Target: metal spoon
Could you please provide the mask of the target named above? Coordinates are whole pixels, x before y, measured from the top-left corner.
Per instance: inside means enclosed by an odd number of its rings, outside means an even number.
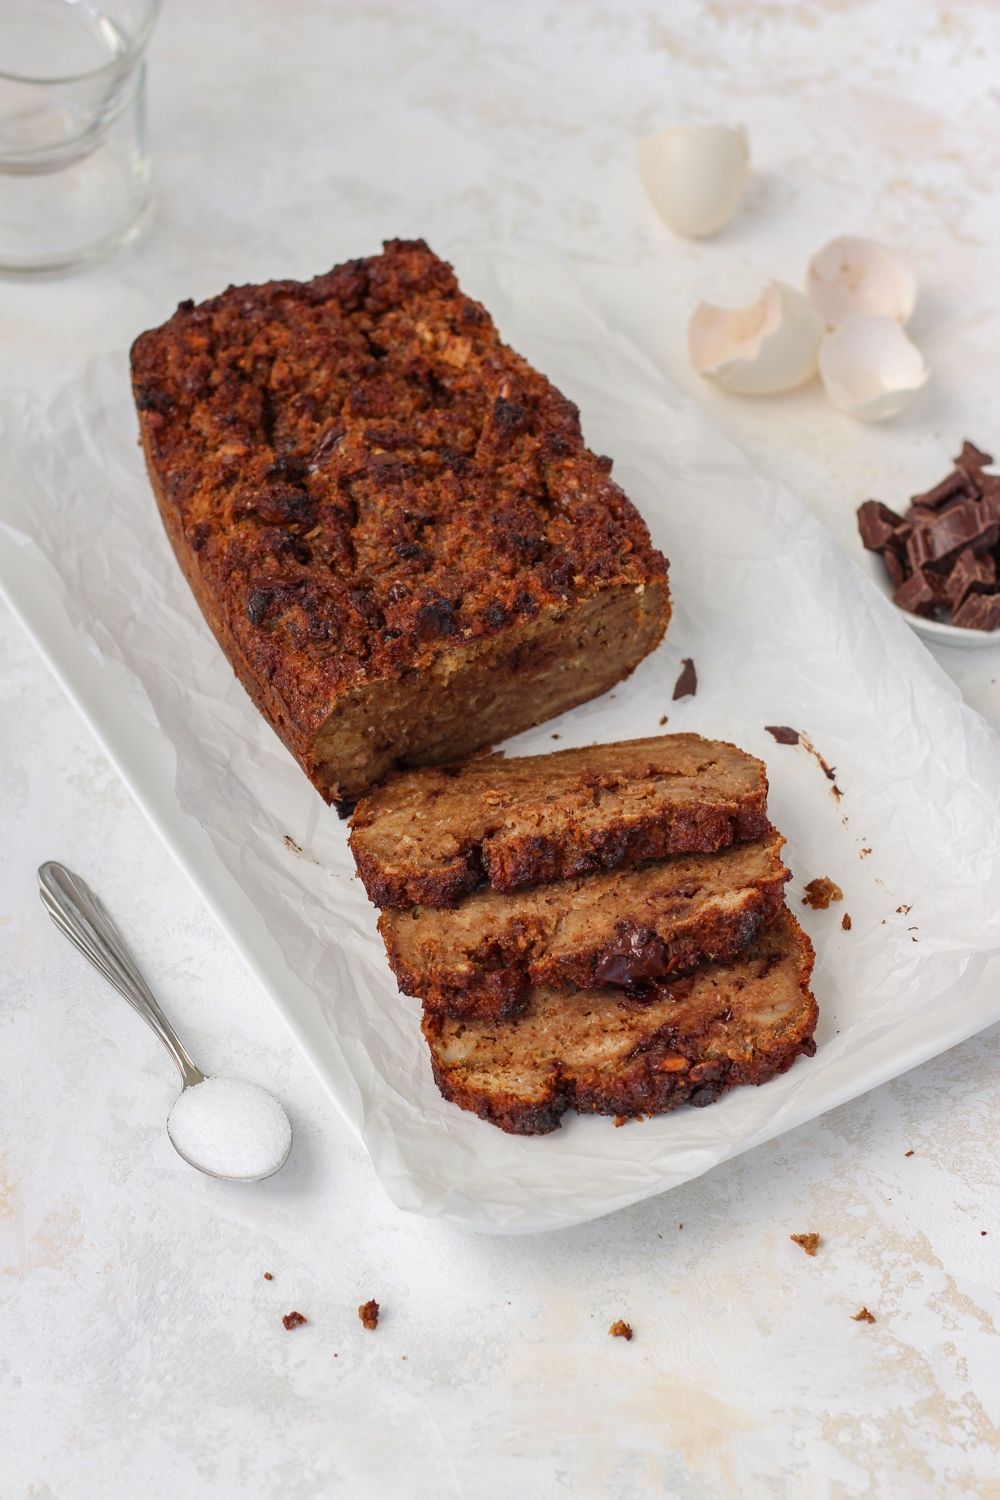
[[[41,899],[56,926],[78,949],[149,1025],[167,1050],[180,1072],[183,1091],[205,1082],[207,1077],[193,1062],[154,998],[120,934],[100,901],[83,880],[58,863],[50,861],[40,867],[38,873]],[[211,1176],[232,1181],[254,1182],[273,1175],[286,1163],[291,1147],[291,1127],[289,1122],[289,1143],[280,1161],[265,1172],[248,1176],[234,1176],[214,1171],[182,1152],[171,1136],[171,1144],[188,1164]],[[273,1103],[284,1113],[278,1101]]]

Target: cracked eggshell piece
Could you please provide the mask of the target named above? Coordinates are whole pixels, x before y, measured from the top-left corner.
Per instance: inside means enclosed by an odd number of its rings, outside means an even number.
[[[845,319],[836,330],[825,335],[818,350],[820,375],[831,402],[841,410],[860,420],[877,421],[895,416],[909,406],[929,379],[929,371],[923,356],[896,320],[889,316],[855,313]]]
[[[917,295],[917,279],[912,266],[904,255],[874,240],[860,237],[841,236],[832,240],[811,259],[808,270],[807,287],[810,300],[828,329],[836,329],[850,314],[865,313],[886,316],[902,324],[907,322],[913,312]]]
[[[646,191],[659,216],[678,234],[691,237],[705,237],[715,233],[729,221],[738,205],[749,168],[749,146],[744,128],[715,125],[671,127],[639,141],[639,168]]]
[[[816,372],[818,351],[824,328],[806,297],[783,282],[767,282],[758,301],[746,307],[728,308],[701,302],[691,317],[688,333],[689,355],[696,372],[733,394],[768,395],[790,390],[808,381]]]

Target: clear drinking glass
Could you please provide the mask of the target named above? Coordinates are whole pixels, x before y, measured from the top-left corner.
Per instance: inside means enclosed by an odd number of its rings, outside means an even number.
[[[159,0],[0,0],[0,274],[39,274],[67,270],[108,253],[136,234],[149,201],[149,168],[145,128],[144,53],[156,16]]]

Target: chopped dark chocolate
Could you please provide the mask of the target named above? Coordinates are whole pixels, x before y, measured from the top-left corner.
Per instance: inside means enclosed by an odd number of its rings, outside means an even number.
[[[971,592],[989,593],[995,590],[997,579],[996,562],[991,554],[978,554],[967,548],[959,554],[945,580],[944,595],[953,609],[957,609]]]
[[[933,575],[918,571],[912,573],[895,591],[893,597],[895,603],[901,608],[911,613],[926,616],[934,615],[942,603],[946,602],[942,585]]]
[[[676,701],[687,696],[694,696],[697,690],[697,676],[693,660],[685,657],[682,661],[682,669],[674,688],[672,700]]]
[[[990,631],[1000,628],[1000,594],[970,593],[958,609],[953,613],[952,623],[959,627]]]
[[[906,556],[910,567],[917,570],[929,565],[948,562],[968,545],[980,551],[996,545],[1000,531],[996,522],[991,521],[975,500],[963,500],[941,511],[932,523],[921,523],[914,526],[906,542]]]
[[[1000,606],[993,602],[1000,594],[1000,475],[985,472],[993,457],[966,439],[955,462],[956,467],[934,487],[914,497],[902,518],[878,500],[866,500],[858,509],[858,528],[864,547],[881,554],[897,605],[911,613],[948,619],[960,626],[988,630],[1000,627]]]
[[[957,468],[944,479],[927,491],[912,497],[912,506],[917,507],[926,507],[933,510],[951,500],[970,495],[968,474],[962,469]]]
[[[903,560],[892,547],[887,547],[882,553],[882,559],[894,589],[898,588],[904,581],[907,576],[906,566]]]
[[[869,550],[880,550],[897,542],[900,529],[905,527],[904,519],[881,502],[872,499],[864,502],[858,509],[858,527],[864,547]]]
[[[966,439],[963,443],[962,450],[955,460],[956,465],[968,473],[978,478],[980,469],[993,464],[993,456],[979,449],[970,441]]]

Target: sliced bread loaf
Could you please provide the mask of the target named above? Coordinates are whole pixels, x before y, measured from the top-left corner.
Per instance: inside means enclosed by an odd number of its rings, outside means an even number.
[[[379,922],[390,964],[403,992],[422,998],[428,1010],[456,1017],[502,1020],[523,1011],[530,985],[578,986],[581,991],[608,985],[633,988],[689,970],[706,960],[732,960],[781,909],[788,872],[780,859],[784,839],[772,829],[766,839],[707,854],[680,855],[638,869],[603,872],[504,895],[488,888],[470,894],[454,910],[428,907],[384,911]]]
[[[648,998],[634,998],[612,987],[584,994],[546,987],[532,989],[523,1015],[507,1023],[458,1021],[425,1012],[423,1030],[430,1049],[435,1079],[444,1097],[508,1132],[535,1135],[556,1129],[567,1108],[628,1118],[669,1110],[683,1103],[707,1105],[738,1084],[760,1084],[786,1070],[800,1054],[813,1055],[817,1007],[808,986],[814,958],[812,945],[786,908],[733,962],[708,966],[685,978],[655,987]]]
[[[506,893],[605,869],[626,868],[681,852],[710,852],[737,842],[761,838],[767,831],[767,784],[764,763],[731,745],[693,735],[671,735],[510,759],[495,754],[452,767],[415,770],[397,775],[359,802],[352,820],[351,847],[368,896],[380,907],[446,906],[483,884]]]

